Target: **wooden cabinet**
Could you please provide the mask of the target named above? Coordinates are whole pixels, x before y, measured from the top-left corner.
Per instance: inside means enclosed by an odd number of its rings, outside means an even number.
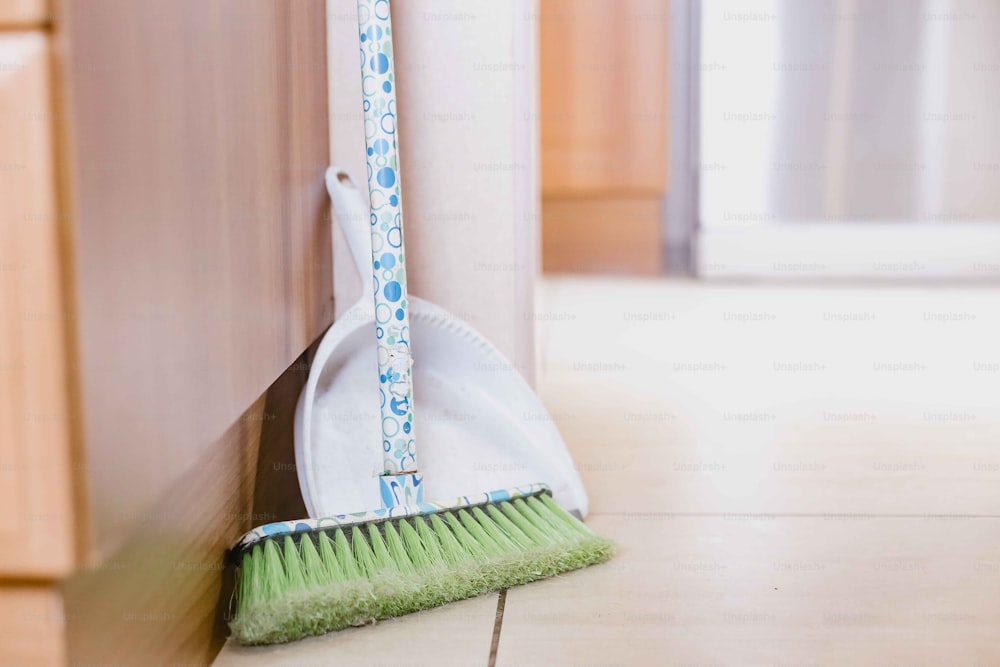
[[[39,26],[48,19],[48,0],[0,0],[0,28],[25,28]]]
[[[66,196],[73,265],[72,296],[75,301],[85,496],[89,512],[84,538],[86,560],[100,562],[140,523],[171,482],[190,469],[204,451],[333,320],[328,207],[322,176],[328,163],[323,2],[153,2],[129,0],[68,0],[60,5],[61,77],[69,121],[64,128]]]
[[[219,570],[227,543],[267,515],[253,515],[258,444],[280,437],[268,429],[272,422],[287,425],[306,369],[300,356],[333,320],[329,213],[322,175],[329,162],[324,1],[56,0],[47,21],[48,3],[0,1],[0,412],[0,627],[0,664],[152,664],[168,655],[172,663],[206,663],[221,640]]]
[[[41,585],[15,585],[8,583],[0,589],[0,657],[5,665],[33,667],[65,664],[67,656],[64,634],[65,616],[62,596],[56,587]]]
[[[667,34],[670,0],[541,0],[539,15],[541,50],[541,98],[543,267],[551,271],[612,271],[649,274],[659,272],[663,198],[667,188],[668,80]]]

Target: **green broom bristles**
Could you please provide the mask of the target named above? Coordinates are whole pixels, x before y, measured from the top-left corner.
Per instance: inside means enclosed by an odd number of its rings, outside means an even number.
[[[242,555],[237,593],[237,611],[231,626],[234,636],[243,644],[278,643],[389,618],[529,582],[607,560],[615,550],[612,542],[599,536],[561,508],[546,494],[504,502],[296,536],[286,535],[258,542]]]

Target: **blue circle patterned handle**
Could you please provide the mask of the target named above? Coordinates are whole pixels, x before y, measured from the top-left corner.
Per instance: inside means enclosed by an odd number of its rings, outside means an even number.
[[[361,53],[363,101],[368,179],[370,195],[373,288],[381,410],[383,472],[380,478],[380,492],[384,508],[423,502],[421,478],[417,466],[414,426],[409,317],[403,234],[403,216],[400,179],[391,19],[388,0],[358,0],[359,34]]]

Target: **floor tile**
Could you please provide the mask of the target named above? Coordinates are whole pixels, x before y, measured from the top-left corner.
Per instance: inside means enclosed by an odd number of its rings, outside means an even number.
[[[612,562],[508,591],[497,665],[920,665],[924,664],[985,665],[1000,664],[1000,644],[994,640],[1000,617],[1000,519],[673,517],[650,515],[596,515],[588,522],[599,532],[618,541],[621,550]]]
[[[547,282],[540,303],[552,316],[540,319],[546,332],[540,394],[569,445],[598,512],[623,512],[649,507],[675,512],[723,512],[746,511],[794,513],[869,512],[896,514],[957,513],[1000,515],[1000,357],[995,351],[1000,332],[995,290],[717,287],[665,282],[562,279]]]
[[[348,665],[360,667],[422,667],[483,665],[487,663],[492,640],[497,608],[497,594],[491,594],[363,627],[350,629],[283,645],[266,647],[241,647],[230,639],[214,663],[218,667],[327,667],[331,665]]]

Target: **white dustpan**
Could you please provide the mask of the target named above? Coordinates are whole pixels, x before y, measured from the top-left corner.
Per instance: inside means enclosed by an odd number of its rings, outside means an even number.
[[[488,340],[459,318],[426,300],[409,296],[414,364],[414,396],[419,408],[414,417],[416,430],[420,435],[420,462],[426,499],[454,498],[488,489],[502,489],[545,481],[562,507],[582,517],[587,513],[587,497],[565,445],[543,405],[515,368]],[[295,425],[296,462],[301,492],[311,518],[366,511],[381,504],[377,480],[382,471],[382,454],[369,443],[381,441],[379,394],[370,266],[371,247],[368,233],[369,208],[346,173],[330,167],[326,180],[336,216],[344,231],[364,286],[361,299],[332,325],[318,347],[297,406]]]

